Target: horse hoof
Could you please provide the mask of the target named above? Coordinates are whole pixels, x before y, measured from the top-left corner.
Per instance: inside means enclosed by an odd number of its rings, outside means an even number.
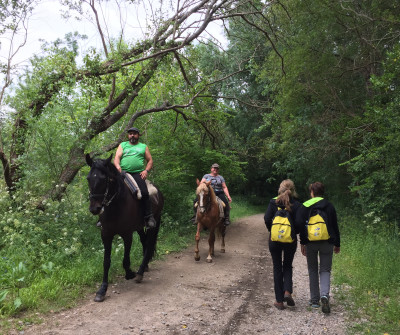
[[[195,257],[195,261],[200,261],[200,257]]]
[[[221,249],[221,253],[225,253],[225,249]]]
[[[125,279],[128,280],[135,278],[136,276],[135,272],[131,271],[127,273],[126,272]]]
[[[135,282],[137,283],[141,283],[143,279],[143,275],[141,275],[137,274],[135,278]]]
[[[95,298],[94,299],[95,302],[103,302],[105,299],[105,295],[96,294]]]
[[[207,259],[207,263],[212,263],[212,259]]]

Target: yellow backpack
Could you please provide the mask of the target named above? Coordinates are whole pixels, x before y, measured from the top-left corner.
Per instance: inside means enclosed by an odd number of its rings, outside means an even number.
[[[295,239],[295,234],[290,213],[284,208],[278,207],[278,211],[276,212],[272,222],[271,231],[270,236],[271,234],[271,241],[286,243],[292,243]]]
[[[317,208],[311,208],[309,218],[306,224],[308,235],[308,241],[320,241],[327,240],[330,238],[327,227],[327,216],[325,212]]]

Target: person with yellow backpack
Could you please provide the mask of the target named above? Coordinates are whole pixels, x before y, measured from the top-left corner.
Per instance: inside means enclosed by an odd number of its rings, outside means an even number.
[[[324,186],[320,181],[310,184],[309,189],[311,198],[302,205],[298,211],[296,219],[297,223],[300,227],[300,241],[302,254],[307,257],[307,263],[309,275],[310,298],[309,305],[314,308],[319,308],[321,300],[323,313],[330,313],[329,295],[330,291],[330,278],[333,253],[340,253],[340,235],[335,207],[329,201],[323,198],[324,194]]]
[[[298,229],[295,221],[297,210],[301,205],[297,199],[297,194],[295,190],[295,186],[292,180],[286,179],[281,182],[278,191],[278,196],[270,200],[264,219],[267,228],[270,233],[269,242],[269,248],[273,263],[274,285],[275,296],[276,300],[274,305],[277,309],[281,310],[285,309],[284,302],[289,306],[296,306],[292,297],[293,287],[292,277],[293,271],[292,265],[297,246],[297,237]]]

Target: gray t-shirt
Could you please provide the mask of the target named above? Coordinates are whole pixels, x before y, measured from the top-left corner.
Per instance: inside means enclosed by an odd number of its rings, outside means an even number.
[[[222,184],[225,183],[225,180],[221,175],[213,176],[210,174],[206,174],[202,177],[207,181],[210,181],[211,179],[211,185],[213,188],[215,192],[223,192]]]

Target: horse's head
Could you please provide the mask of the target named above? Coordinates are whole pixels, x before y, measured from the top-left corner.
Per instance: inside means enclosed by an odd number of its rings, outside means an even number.
[[[117,194],[118,188],[114,187],[115,181],[118,177],[119,173],[115,166],[111,163],[112,155],[107,159],[101,159],[93,160],[88,153],[85,158],[87,163],[91,168],[87,177],[90,195],[90,203],[89,210],[94,215],[102,214],[101,213],[105,206],[108,206]]]
[[[206,212],[212,200],[212,196],[213,192],[211,185],[210,187],[211,181],[206,182],[202,182],[202,183],[197,180],[198,187],[197,187],[196,191],[196,195],[198,199],[198,206],[199,204],[200,213],[202,213]]]

